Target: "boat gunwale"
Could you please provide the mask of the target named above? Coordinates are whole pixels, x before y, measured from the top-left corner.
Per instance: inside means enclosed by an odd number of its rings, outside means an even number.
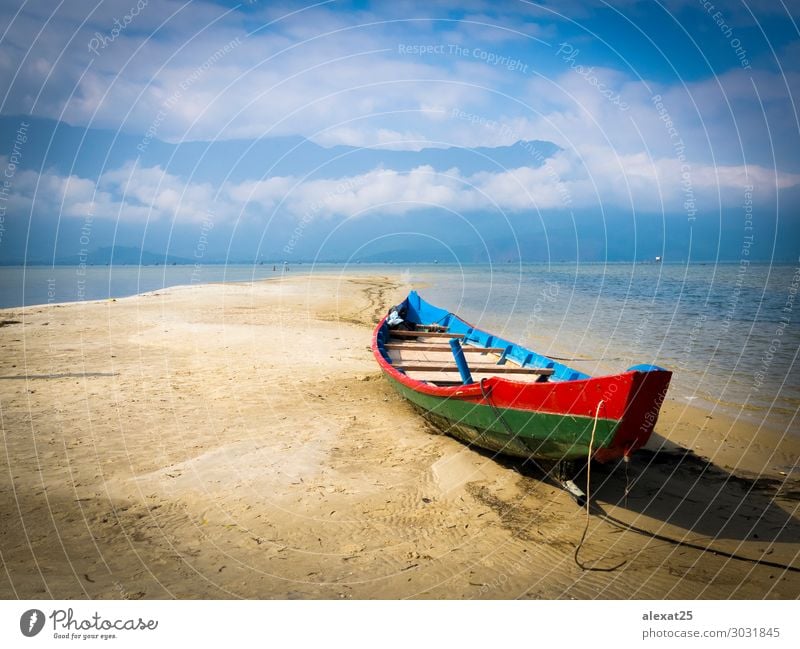
[[[638,373],[640,370],[628,370],[620,373],[607,375],[556,381],[549,381],[540,383],[521,381],[499,376],[491,376],[469,384],[446,386],[437,386],[427,381],[413,378],[395,368],[383,355],[379,347],[378,337],[386,320],[385,315],[378,323],[373,332],[371,348],[382,370],[396,380],[410,388],[422,393],[446,398],[485,397],[485,392],[490,393],[493,387],[500,383],[530,389],[533,385],[541,389],[546,386],[552,389],[556,385],[566,384],[577,385],[584,384],[601,379],[608,379]],[[478,330],[472,324],[456,315],[452,314],[469,327]],[[520,345],[516,345],[527,351],[532,351]],[[554,414],[560,412],[555,409]]]

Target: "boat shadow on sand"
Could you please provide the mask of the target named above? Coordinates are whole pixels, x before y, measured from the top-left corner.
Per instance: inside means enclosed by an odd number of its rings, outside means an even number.
[[[632,520],[634,514],[650,519],[646,526],[651,529],[656,521],[685,530],[692,536],[697,535],[719,540],[753,541],[772,543],[800,543],[800,521],[797,516],[800,499],[800,479],[789,476],[784,478],[731,472],[695,454],[689,449],[671,444],[662,444],[655,434],[652,445],[659,450],[638,450],[626,468],[624,462],[591,465],[591,499],[595,513]],[[541,468],[529,462],[494,455],[494,459],[531,480],[542,480]],[[585,466],[574,476],[574,481],[583,488],[586,482]],[[637,515],[635,524],[644,523]]]

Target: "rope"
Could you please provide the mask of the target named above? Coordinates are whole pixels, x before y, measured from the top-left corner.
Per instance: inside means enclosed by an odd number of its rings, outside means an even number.
[[[615,527],[636,533],[681,547],[685,547],[722,556],[730,559],[793,572],[800,572],[800,568],[774,562],[750,558],[701,545],[664,536],[629,524],[614,518],[601,511],[596,511],[598,518]],[[600,409],[604,402],[600,401],[597,407],[590,440],[587,465],[586,510],[587,514],[585,526],[579,543],[574,554],[575,563],[584,571],[610,572],[618,569],[625,564],[626,560],[615,566],[607,568],[600,568],[592,566],[587,567],[579,561],[578,556],[587,535],[590,521],[591,503],[590,479],[592,455],[596,430]],[[479,383],[482,395],[508,433],[513,437],[515,434],[492,401],[484,385],[486,378],[482,378]],[[552,473],[553,469],[546,471],[533,458],[529,458],[525,460],[530,462],[543,474],[545,479],[553,480]],[[627,472],[628,467],[626,461],[626,498],[630,489]]]
[[[601,512],[597,512],[596,515],[609,524],[617,528],[629,531],[680,547],[685,547],[705,552],[709,552],[713,554],[735,560],[783,570],[793,572],[800,572],[800,568],[793,566],[765,560],[746,557],[717,549],[711,547],[680,540],[658,534],[629,524]]]
[[[600,568],[593,566],[588,567],[579,560],[578,556],[586,537],[590,523],[591,513],[591,491],[590,487],[591,469],[591,461],[597,423],[598,422],[600,409],[604,402],[600,400],[597,406],[593,424],[589,446],[587,461],[586,494],[586,520],[584,529],[573,556],[575,562],[583,571],[613,572],[625,564],[627,560],[624,560],[620,563],[612,567],[604,568]]]
[[[629,471],[630,459],[627,453],[623,456],[623,460],[625,471],[625,481],[624,500],[624,504],[627,509],[628,503],[628,497],[631,491],[631,484],[630,480]]]
[[[483,398],[490,406],[495,414],[496,418],[501,422],[509,435],[513,438],[517,436],[517,435],[506,422],[502,414],[494,404],[491,399],[489,394],[484,387],[484,382],[488,378],[481,378],[479,385]],[[527,457],[525,461],[534,465],[539,471],[543,473],[546,479],[552,479],[551,472],[554,470],[547,471],[531,457]]]

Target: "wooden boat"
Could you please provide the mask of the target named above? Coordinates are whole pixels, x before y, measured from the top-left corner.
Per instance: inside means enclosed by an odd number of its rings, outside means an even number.
[[[521,457],[558,462],[589,458],[590,447],[592,458],[602,462],[628,456],[647,442],[655,425],[672,373],[654,365],[637,365],[619,374],[593,377],[509,341],[476,328],[455,315],[424,301],[414,290],[396,309],[403,316],[404,324],[390,327],[391,318],[384,317],[373,332],[372,349],[382,370],[395,389],[419,409],[425,417],[451,436],[491,451]]]

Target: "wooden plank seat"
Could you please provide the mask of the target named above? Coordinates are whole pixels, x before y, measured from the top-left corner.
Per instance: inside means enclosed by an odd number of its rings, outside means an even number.
[[[404,338],[431,337],[460,338],[458,339],[464,338],[464,334],[460,334],[437,331],[424,331],[414,330],[410,331],[406,330],[390,330],[391,337]]]
[[[534,374],[544,376],[551,376],[554,372],[553,368],[545,368],[523,367],[503,365],[469,365],[470,373],[515,374]],[[395,369],[406,371],[449,372],[458,372],[458,367],[454,364],[420,363],[407,363],[405,364],[394,364]]]
[[[410,351],[436,351],[453,353],[448,344],[422,343],[386,343],[385,346],[387,350]],[[494,353],[501,354],[505,351],[505,348],[487,347],[480,347],[468,345],[464,345],[462,348],[464,352]]]

